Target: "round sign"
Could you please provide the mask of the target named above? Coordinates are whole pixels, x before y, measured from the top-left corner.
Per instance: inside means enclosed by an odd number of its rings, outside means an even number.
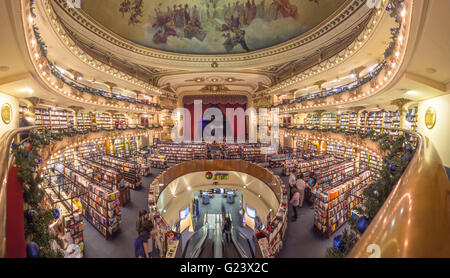
[[[212,172],[206,172],[205,177],[205,178],[209,180],[213,178],[213,176]]]
[[[432,129],[435,125],[436,121],[436,112],[434,108],[433,107],[429,107],[426,111],[425,116],[425,122],[426,126],[428,129]]]
[[[12,109],[9,103],[4,103],[1,108],[1,115],[2,119],[5,124],[9,124],[12,120]]]

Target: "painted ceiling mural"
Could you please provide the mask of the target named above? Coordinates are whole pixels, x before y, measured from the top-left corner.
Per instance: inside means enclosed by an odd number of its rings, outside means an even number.
[[[82,0],[82,9],[92,18],[116,34],[143,46],[166,51],[191,54],[212,54],[243,53],[273,46],[301,35],[319,24],[341,7],[347,0],[183,0]]]

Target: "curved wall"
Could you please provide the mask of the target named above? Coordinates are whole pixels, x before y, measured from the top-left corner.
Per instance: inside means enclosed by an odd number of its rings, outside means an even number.
[[[169,183],[161,193],[157,204],[161,212],[167,210],[162,215],[169,225],[174,225],[179,219],[179,211],[192,203],[194,191],[214,189],[215,188],[222,188],[232,190],[240,190],[243,194],[244,204],[247,204],[256,210],[257,214],[264,224],[266,224],[267,216],[271,210],[276,211],[280,204],[275,194],[272,190],[267,190],[267,185],[257,178],[242,172],[232,171],[214,171],[213,174],[218,173],[225,173],[229,175],[229,179],[224,181],[216,181],[205,177],[206,171],[199,171],[181,176]],[[217,185],[213,185],[212,182],[217,182]]]

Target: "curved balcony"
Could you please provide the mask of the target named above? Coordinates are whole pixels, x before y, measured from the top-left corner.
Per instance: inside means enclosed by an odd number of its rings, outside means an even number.
[[[415,153],[404,172],[379,211],[348,256],[352,258],[366,258],[370,257],[393,258],[438,257],[450,257],[450,251],[450,206],[450,183],[439,155],[428,138],[416,132],[401,129],[384,128],[390,131],[397,131],[416,139]],[[298,128],[282,128],[279,134],[288,134],[288,136],[295,136],[306,137],[318,140],[329,140],[366,148],[378,155],[384,155],[375,142],[370,143],[369,139],[354,138],[356,135],[350,135],[326,128],[314,128],[302,127]],[[364,132],[371,130],[369,126]]]
[[[25,127],[7,131],[3,134],[0,139],[0,205],[0,258],[5,257],[6,251],[6,229],[7,207],[7,201],[6,203],[7,193],[8,177],[9,171],[14,162],[14,158],[11,153],[11,146],[14,141],[17,141],[17,138],[21,133],[30,131],[36,127]]]
[[[83,144],[97,142],[101,140],[105,140],[119,138],[126,138],[140,136],[144,136],[150,134],[159,134],[162,130],[158,127],[148,129],[146,128],[136,126],[118,130],[100,130],[96,132],[76,134],[59,138],[61,140],[51,140],[49,144],[41,148],[39,152],[42,160],[41,167],[45,167],[52,154],[56,154],[68,148]],[[8,176],[11,167],[14,161],[14,156],[12,155],[11,148],[13,142],[19,143],[18,136],[22,133],[34,130],[38,131],[39,127],[35,126],[33,127],[27,127],[19,128],[5,132],[0,139],[0,170],[0,243],[0,257],[5,257],[6,251],[6,225],[7,205],[6,198],[7,194]]]
[[[149,128],[142,127],[136,126],[129,126],[128,128],[118,129],[111,129],[107,130],[103,129],[91,132],[75,133],[69,136],[61,136],[60,141],[56,140],[52,140],[49,145],[43,147],[40,150],[41,159],[42,159],[41,167],[45,168],[49,160],[53,158],[51,156],[59,154],[65,150],[75,147],[87,144],[92,143],[114,139],[118,139],[142,136],[153,134],[156,135],[160,134],[162,131],[161,127]]]
[[[377,12],[376,18],[367,26],[367,30],[363,31],[360,36],[354,43],[344,50],[334,56],[291,78],[258,94],[262,97],[264,93],[272,94],[292,89],[294,85],[299,83],[335,67],[353,55],[354,52],[359,50],[364,43],[370,36],[370,30],[374,30],[376,22],[380,21],[382,16],[389,12],[399,12],[393,15],[400,26],[391,30],[393,38],[385,51],[384,58],[376,72],[370,73],[359,80],[357,86],[342,87],[340,92],[328,92],[328,94],[318,94],[312,97],[303,97],[294,102],[280,105],[283,107],[282,112],[294,112],[300,110],[308,110],[352,103],[366,99],[385,92],[395,84],[401,78],[406,62],[411,57],[407,56],[407,46],[412,40],[414,33],[411,33],[411,21],[414,13],[420,9],[413,9],[417,6],[420,6],[417,0],[405,0],[401,11],[394,9],[387,9],[387,5],[390,1],[385,1],[382,10],[390,10],[387,12]]]
[[[56,94],[77,102],[87,105],[101,106],[104,108],[112,108],[144,113],[156,113],[159,106],[156,104],[142,102],[136,99],[126,99],[119,97],[107,92],[81,85],[64,77],[56,67],[47,57],[47,49],[45,43],[42,39],[35,24],[35,17],[33,4],[27,0],[20,0],[23,29],[29,57],[41,84]],[[85,58],[83,59],[96,63],[92,58]],[[101,68],[107,70],[108,66],[101,64]],[[116,73],[122,75],[122,73],[116,71]]]

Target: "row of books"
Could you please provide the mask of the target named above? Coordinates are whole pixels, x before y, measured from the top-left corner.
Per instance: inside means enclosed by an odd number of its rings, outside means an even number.
[[[88,194],[83,194],[81,197],[81,201],[83,209],[83,216],[106,238],[108,238],[119,229],[121,221],[121,214],[119,196],[119,192],[106,185],[107,184],[92,179],[89,173],[84,172],[85,169],[81,169],[80,165],[74,166],[65,165],[64,170],[64,174],[72,179],[76,185],[80,186],[88,190]]]
[[[158,154],[166,157],[167,162],[172,163],[178,163],[191,160],[198,159],[206,159],[207,153],[207,148],[206,144],[198,143],[200,144],[188,144],[166,143],[158,143],[157,146]]]
[[[354,198],[358,196],[353,194],[356,188],[361,190],[371,184],[372,180],[372,175],[370,170],[363,170],[350,177],[324,184],[315,190],[315,200],[314,223],[317,229],[322,232],[325,236],[329,237],[344,224],[345,224],[351,213],[351,209],[355,206],[349,207],[349,200],[353,204]]]

